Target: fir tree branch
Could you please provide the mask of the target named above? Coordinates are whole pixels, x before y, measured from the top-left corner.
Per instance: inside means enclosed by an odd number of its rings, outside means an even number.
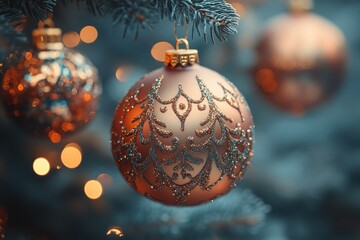
[[[128,29],[135,31],[136,39],[138,35],[139,29],[151,29],[153,25],[159,21],[158,10],[155,6],[154,1],[150,0],[139,0],[135,1],[131,0],[104,0],[99,3],[101,11],[105,14],[111,14],[113,19],[114,25],[118,25],[120,24],[124,25],[124,37],[127,33]]]
[[[104,0],[100,1],[100,8],[104,14],[112,14],[115,24],[125,24],[124,36],[128,29],[135,30],[137,36],[139,29],[151,28],[153,24],[157,23],[160,19],[167,18],[171,21],[177,21],[182,22],[186,19],[192,22],[193,30],[192,32],[194,36],[195,29],[199,35],[203,34],[205,41],[207,41],[207,35],[209,32],[212,42],[215,42],[215,37],[220,41],[227,41],[226,36],[237,32],[236,25],[238,24],[239,18],[232,6],[223,0],[139,0],[135,1],[131,0]],[[159,12],[161,16],[157,16]]]
[[[226,41],[226,36],[237,32],[235,28],[239,21],[239,17],[231,6],[223,0],[61,0],[65,3],[69,2],[79,4],[84,3],[92,14],[111,14],[115,25],[124,25],[124,35],[126,35],[129,29],[135,31],[135,38],[137,38],[140,29],[151,29],[153,25],[162,19],[167,18],[172,21],[184,22],[184,18],[192,23],[192,34],[196,31],[200,36],[202,33],[206,42],[208,32],[213,43],[216,37],[219,41]],[[53,10],[56,4],[57,0],[0,0],[1,17],[0,37],[9,39],[8,42],[14,45],[20,40],[24,39],[20,31],[15,29],[17,21],[24,17],[32,18],[38,21],[44,20]]]
[[[3,54],[6,54],[7,51],[11,51],[13,50],[15,45],[16,46],[22,45],[26,42],[27,38],[23,35],[21,31],[16,29],[19,25],[23,22],[24,16],[21,12],[14,9],[6,8],[1,8],[4,6],[0,6],[1,7],[0,12],[0,49]],[[3,56],[1,56],[2,60]]]
[[[75,3],[79,8],[81,4],[85,4],[88,11],[95,16],[97,15],[101,15],[100,5],[99,0],[62,0],[62,2],[64,5],[68,5],[68,1],[70,3]]]
[[[0,7],[7,7],[13,9],[21,10],[23,14],[29,17],[31,17],[39,21],[42,20],[46,19],[49,13],[52,12],[56,4],[56,0],[0,0]]]
[[[172,21],[178,21],[183,22],[184,17],[191,21],[193,28],[192,34],[194,35],[195,29],[200,36],[201,33],[200,29],[201,27],[205,42],[207,40],[207,34],[209,31],[212,42],[214,42],[215,35],[219,41],[227,41],[226,36],[228,35],[237,33],[236,27],[239,21],[239,17],[231,5],[223,0],[154,0],[162,17],[167,17]]]
[[[56,3],[56,0],[0,0],[0,42],[2,46],[0,46],[3,54],[6,55],[7,52],[12,51],[16,48],[24,46],[27,43],[26,38],[22,31],[18,29],[24,22],[27,17],[33,18],[38,21],[40,20],[44,20],[53,9]],[[1,55],[1,60],[3,57]]]

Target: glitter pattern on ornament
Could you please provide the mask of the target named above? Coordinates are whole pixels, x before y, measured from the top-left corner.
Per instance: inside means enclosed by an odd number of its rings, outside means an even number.
[[[126,96],[119,104],[115,113],[112,130],[112,147],[114,156],[120,170],[129,184],[144,196],[169,205],[195,205],[206,202],[225,194],[235,185],[235,181],[242,178],[253,154],[253,133],[254,127],[250,110],[244,98],[234,85],[219,74],[198,64],[197,50],[178,50],[178,43],[177,50],[168,51],[165,63],[167,67],[156,70],[146,75],[136,84],[132,87]]]

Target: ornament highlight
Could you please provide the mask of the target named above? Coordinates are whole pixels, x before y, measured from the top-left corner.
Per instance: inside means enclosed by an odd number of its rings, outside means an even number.
[[[122,174],[129,184],[139,193],[151,199],[170,205],[195,205],[207,202],[228,192],[235,186],[235,181],[242,178],[253,154],[253,136],[254,126],[250,110],[243,96],[235,86],[219,74],[198,64],[198,50],[189,50],[187,39],[177,39],[176,49],[167,51],[165,61],[165,68],[158,69],[146,75],[133,86],[125,97],[119,104],[115,112],[112,129],[112,149],[115,160]],[[178,49],[181,43],[186,44],[186,49]]]
[[[11,54],[7,59],[2,70],[1,81],[1,97],[6,111],[12,120],[17,123],[20,127],[29,131],[35,135],[43,136],[47,136],[55,143],[60,142],[64,135],[76,131],[81,128],[94,118],[98,103],[98,98],[101,93],[101,86],[98,80],[97,70],[86,57],[75,51],[63,47],[61,30],[57,28],[41,26],[33,31],[33,41],[35,49]],[[47,20],[46,24],[51,25],[53,24]]]
[[[257,86],[268,101],[281,109],[297,115],[301,115],[308,110],[320,104],[334,94],[341,84],[345,72],[346,64],[346,46],[345,39],[341,31],[330,22],[322,17],[310,12],[312,5],[311,1],[290,0],[290,13],[275,17],[271,20],[263,33],[258,43],[257,50],[257,62],[253,72],[253,76]]]

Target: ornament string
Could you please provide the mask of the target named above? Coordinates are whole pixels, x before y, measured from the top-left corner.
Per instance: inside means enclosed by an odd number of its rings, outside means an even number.
[[[187,40],[188,39],[189,25],[188,21],[186,18],[185,25],[186,26],[185,33],[185,37],[182,37]],[[174,36],[176,40],[176,41],[180,39],[181,39],[183,38],[179,38],[177,34],[177,21],[175,21],[174,24]]]
[[[189,45],[188,38],[189,26],[187,18],[185,21],[185,37],[179,38],[177,34],[177,21],[174,22],[174,35],[176,42],[176,50],[180,50],[179,49],[180,44],[185,44],[185,49],[188,50],[189,50]]]

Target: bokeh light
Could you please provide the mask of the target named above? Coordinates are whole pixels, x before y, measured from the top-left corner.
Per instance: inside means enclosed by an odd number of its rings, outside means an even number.
[[[160,62],[164,62],[165,58],[165,52],[168,50],[174,49],[174,47],[168,42],[162,41],[157,43],[152,47],[151,54],[154,59]]]
[[[101,184],[105,186],[106,185],[108,186],[112,184],[113,180],[111,176],[107,174],[103,173],[104,174],[100,174],[97,178],[97,179]]]
[[[63,35],[63,43],[66,47],[70,48],[74,48],[78,46],[80,43],[80,37],[78,33],[76,32],[68,32]]]
[[[113,100],[118,103],[119,99],[123,98],[129,89],[141,78],[146,74],[148,73],[148,70],[142,68],[135,65],[119,65],[117,69],[115,70],[113,75],[110,80],[106,82],[106,87],[105,85],[107,95]]]
[[[53,130],[51,130],[48,135],[49,139],[54,143],[58,143],[60,142],[62,138],[60,134]]]
[[[40,157],[42,158],[37,158],[33,163],[33,169],[36,174],[40,176],[44,176],[48,174],[50,170],[50,164],[48,160],[44,158]]]
[[[118,226],[113,226],[109,228],[106,234],[106,235],[111,236],[123,237],[124,236],[122,228]]]
[[[275,76],[272,70],[265,68],[264,68],[257,71],[256,76],[256,81],[262,88],[266,93],[271,93],[276,91],[278,86]]]
[[[102,194],[103,191],[102,186],[100,182],[96,180],[91,180],[87,182],[84,187],[84,191],[87,197],[94,200],[100,198]]]
[[[33,56],[31,52],[29,51],[24,54],[26,55],[24,55],[26,60],[31,60],[32,56]]]
[[[121,82],[125,82],[126,81],[126,77],[124,76],[126,76],[125,72],[127,71],[127,67],[121,66],[119,67],[118,67],[115,73],[116,79]]]
[[[80,146],[75,143],[71,143],[66,145],[61,153],[61,160],[64,166],[71,169],[77,168],[81,163],[82,159],[82,155]]]
[[[76,130],[75,129],[75,127],[73,123],[65,122],[61,125],[63,126],[61,127],[64,132],[68,132]]]
[[[98,32],[96,28],[93,26],[85,26],[80,32],[80,39],[85,43],[92,43],[96,40],[98,36]]]

